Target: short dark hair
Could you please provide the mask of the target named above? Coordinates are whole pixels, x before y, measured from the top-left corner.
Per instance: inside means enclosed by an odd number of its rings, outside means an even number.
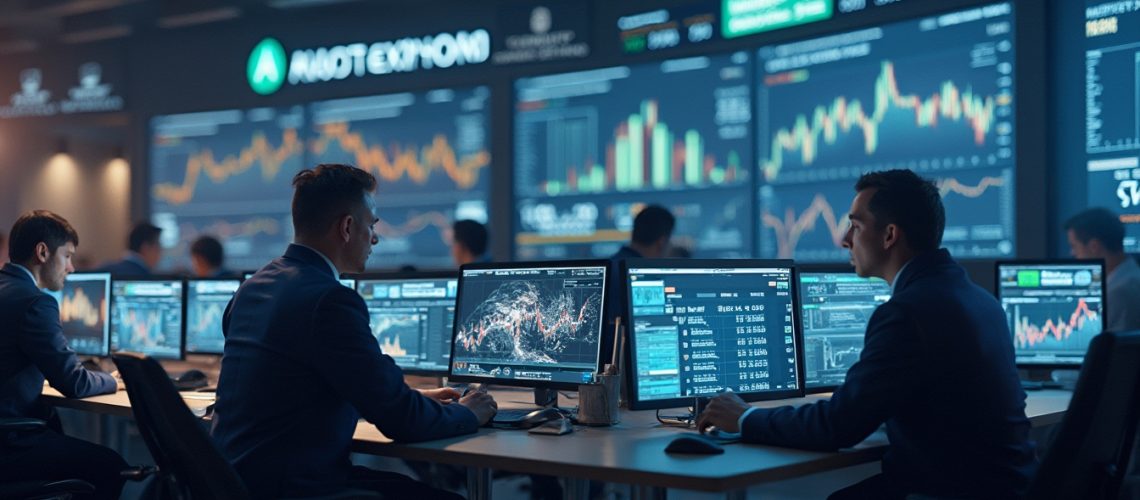
[[[856,193],[869,189],[877,189],[869,201],[869,210],[875,218],[877,227],[881,229],[889,224],[896,224],[903,232],[911,249],[917,253],[936,250],[940,247],[945,226],[945,211],[942,201],[939,187],[929,180],[920,177],[908,168],[866,173],[860,177],[855,186]]]
[[[675,226],[675,218],[669,210],[659,205],[648,205],[638,213],[634,220],[631,241],[638,244],[653,244],[662,238],[666,238],[671,236]]]
[[[295,190],[292,202],[292,216],[295,234],[315,236],[321,234],[338,219],[364,202],[364,196],[376,190],[376,179],[372,174],[350,165],[338,164],[322,164],[312,169],[304,169],[295,175],[292,182]]]
[[[1116,253],[1123,252],[1123,241],[1125,234],[1124,224],[1117,215],[1105,208],[1099,207],[1088,209],[1073,216],[1065,222],[1064,227],[1065,231],[1072,231],[1079,241],[1086,244],[1093,239],[1098,240],[1108,251]]]
[[[476,256],[480,256],[486,253],[487,249],[489,236],[486,227],[482,224],[473,220],[466,219],[457,221],[452,225],[453,235],[453,241],[460,244]]]
[[[145,222],[140,222],[135,224],[129,234],[128,241],[128,247],[130,251],[135,252],[141,251],[142,247],[147,244],[158,244],[162,229],[152,224]]]
[[[224,249],[221,243],[214,237],[208,235],[197,238],[190,247],[190,254],[200,256],[206,263],[213,267],[218,268],[222,267],[224,260]]]
[[[13,225],[10,232],[9,253],[9,260],[15,263],[23,264],[30,260],[34,254],[36,246],[41,242],[46,243],[52,253],[69,242],[78,246],[79,240],[77,232],[68,221],[59,215],[47,210],[32,210],[21,215]]]

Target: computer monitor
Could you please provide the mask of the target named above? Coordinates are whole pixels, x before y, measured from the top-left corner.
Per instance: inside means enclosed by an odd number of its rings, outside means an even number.
[[[186,330],[185,349],[186,353],[220,355],[224,353],[224,338],[222,328],[222,320],[225,309],[240,285],[240,279],[188,279],[186,283],[187,294],[186,311]]]
[[[831,391],[843,383],[848,370],[860,357],[867,325],[871,316],[879,305],[890,299],[891,293],[890,285],[882,279],[859,277],[850,266],[812,266],[798,268],[799,297],[801,302],[804,348],[805,389],[810,393]]]
[[[452,354],[449,367],[449,379],[462,382],[488,382],[497,384],[555,389],[576,389],[579,384],[590,382],[600,366],[607,270],[607,260],[533,263],[471,264],[462,267],[458,284],[456,321],[454,326]]]
[[[454,325],[458,277],[456,272],[435,273],[371,274],[358,277],[356,285],[369,310],[371,328],[384,354],[392,357],[405,373],[438,376],[447,375],[451,350],[451,341]]]
[[[1005,312],[1013,340],[1016,361],[1020,366],[1055,367],[1078,367],[1082,362],[1092,338],[1103,331],[1105,325],[1104,276],[1104,261],[1053,260],[1049,261],[1000,261],[996,263],[996,294]]]
[[[110,334],[108,321],[111,277],[109,273],[73,273],[68,275],[61,291],[52,294],[59,302],[60,318],[63,334],[71,348],[78,354],[88,356],[108,356],[110,346]]]
[[[157,359],[179,359],[183,358],[184,302],[184,282],[177,278],[137,278],[112,281],[111,324],[111,350],[138,352]]]
[[[730,389],[748,401],[794,397],[803,395],[803,376],[799,353],[802,342],[794,269],[791,260],[662,260],[632,259],[625,261],[625,284],[630,322],[630,407],[635,410],[669,408],[691,405],[695,397],[711,396]]]

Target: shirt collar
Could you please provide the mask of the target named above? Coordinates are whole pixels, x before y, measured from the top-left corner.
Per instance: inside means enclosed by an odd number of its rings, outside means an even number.
[[[29,269],[24,266],[20,264],[14,263],[9,263],[14,267],[23,270],[36,285],[38,287],[39,285],[33,273]]]
[[[907,261],[899,270],[891,282],[891,294],[894,295],[897,286],[905,270],[913,260],[913,258]]]
[[[340,274],[333,262],[324,254],[318,250],[314,248],[298,243],[293,243],[296,245],[307,249],[312,251],[321,257],[328,265],[333,273],[333,278],[340,279]]]

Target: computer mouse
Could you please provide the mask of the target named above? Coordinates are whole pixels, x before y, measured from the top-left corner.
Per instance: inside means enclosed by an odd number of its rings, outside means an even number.
[[[564,418],[562,414],[555,408],[541,408],[527,413],[522,419],[518,421],[518,425],[524,428],[528,428],[540,425],[551,420],[556,420]]]
[[[174,379],[173,382],[176,388],[180,390],[192,390],[207,386],[208,382],[206,374],[199,370],[195,369],[192,369],[185,372]]]
[[[176,379],[177,381],[182,382],[204,381],[208,378],[205,373],[199,370],[195,369],[191,369],[178,376]]]
[[[724,454],[724,448],[718,444],[710,440],[694,435],[684,435],[673,439],[665,449],[665,453],[692,454]]]

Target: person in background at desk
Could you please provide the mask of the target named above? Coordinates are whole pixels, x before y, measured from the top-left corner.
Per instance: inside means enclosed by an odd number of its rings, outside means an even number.
[[[488,231],[484,225],[474,220],[465,219],[457,221],[452,225],[452,240],[451,253],[456,266],[460,267],[469,263],[490,262],[487,254],[489,237]]]
[[[868,322],[863,352],[831,399],[800,407],[752,408],[731,392],[714,398],[696,422],[701,431],[713,426],[728,432],[742,432],[743,441],[814,450],[833,450],[857,445],[885,422],[890,445],[882,461],[882,473],[831,494],[832,499],[894,499],[916,494],[955,498],[1021,498],[1036,467],[1025,400],[1014,362],[1012,339],[1003,310],[993,296],[970,280],[965,271],[940,244],[946,220],[938,188],[907,169],[864,174],[855,185],[856,195],[849,212],[850,226],[843,240],[859,277],[880,277],[892,285],[892,298],[878,307]]]
[[[1124,252],[1123,243],[1125,232],[1124,225],[1116,215],[1104,208],[1092,208],[1075,215],[1064,224],[1072,255],[1079,259],[1104,259],[1106,268],[1106,330],[1117,332],[1140,329],[1140,265]]]
[[[622,261],[632,258],[664,258],[669,247],[676,221],[672,213],[667,209],[659,205],[650,205],[643,208],[634,219],[630,243],[621,247],[610,259],[609,273],[612,278],[607,300],[608,315],[607,324],[613,325],[615,318],[624,314],[626,294],[620,276]]]
[[[206,235],[198,238],[190,246],[190,258],[194,276],[198,278],[221,278],[233,276],[233,272],[224,267],[224,249],[221,243],[214,237]]]
[[[114,450],[63,435],[53,412],[39,403],[45,379],[66,398],[77,398],[114,393],[119,385],[110,374],[85,370],[63,336],[58,302],[40,289],[61,290],[67,275],[74,271],[70,260],[78,244],[78,234],[65,219],[49,211],[37,210],[23,214],[12,227],[9,255],[11,261],[0,269],[0,363],[0,418],[27,418],[45,420],[50,425],[48,430],[0,435],[0,481],[81,479],[95,485],[95,498],[118,499],[124,482],[119,473],[129,467]]]
[[[151,275],[154,269],[160,261],[162,256],[162,248],[160,242],[161,228],[145,222],[140,222],[133,227],[128,238],[129,253],[120,261],[105,264],[95,271],[109,273],[116,277],[145,277]]]
[[[224,313],[225,352],[217,390],[212,435],[223,455],[232,463],[254,498],[327,495],[350,489],[374,490],[392,498],[457,498],[453,494],[431,488],[404,476],[351,466],[348,454],[359,417],[375,425],[385,435],[397,441],[422,441],[473,433],[498,410],[492,397],[477,390],[465,396],[450,388],[416,391],[405,384],[402,372],[390,357],[382,353],[371,331],[368,308],[359,294],[337,282],[341,272],[362,273],[376,239],[375,177],[352,166],[326,164],[296,174],[292,210],[295,239],[282,256],[267,264],[240,287]]]

